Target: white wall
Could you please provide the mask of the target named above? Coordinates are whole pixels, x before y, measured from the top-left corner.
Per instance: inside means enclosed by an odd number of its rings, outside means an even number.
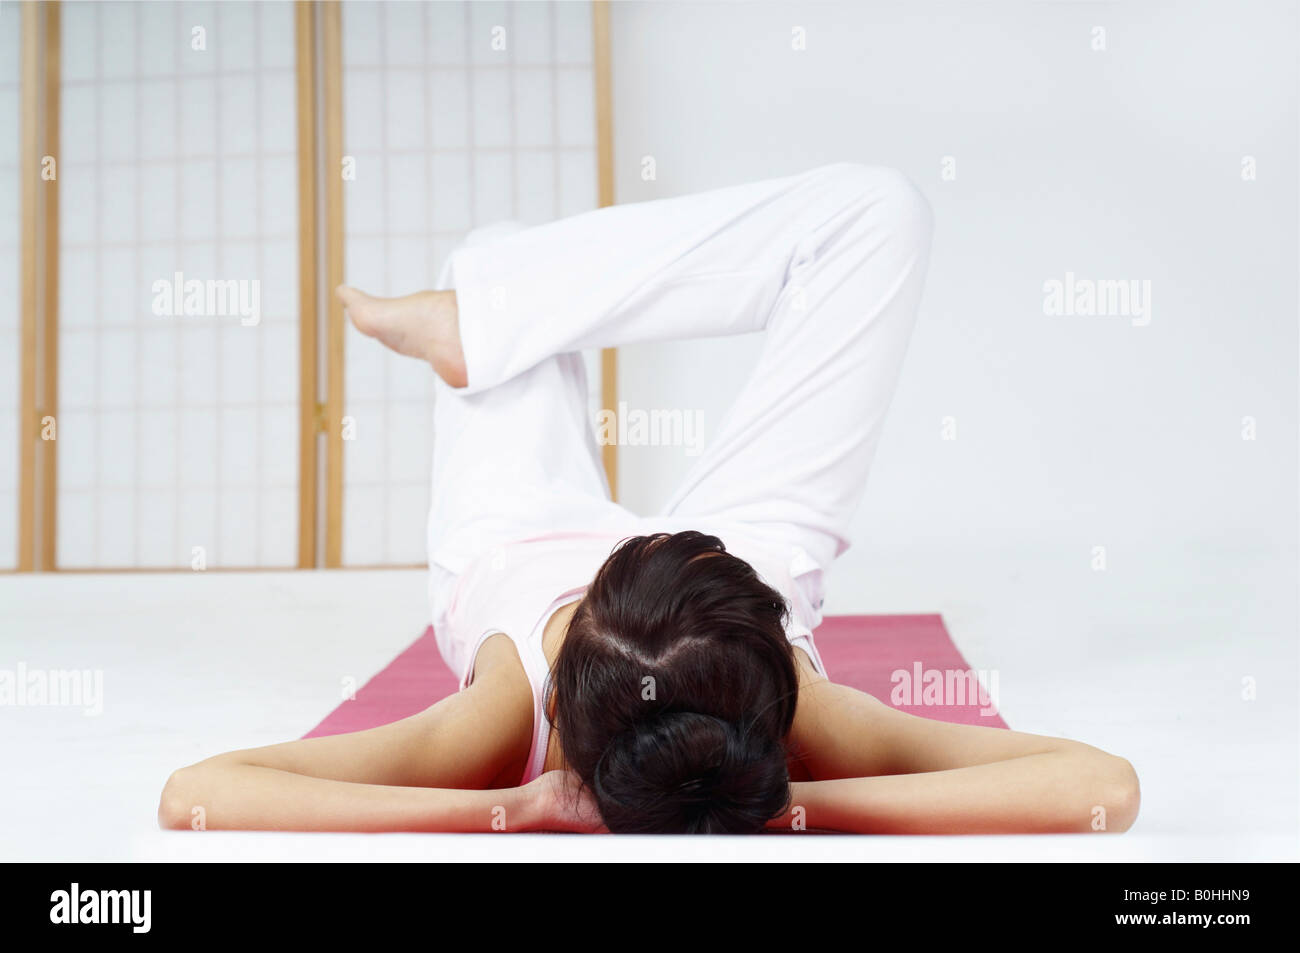
[[[841,159],[896,166],[912,177],[934,206],[937,233],[920,320],[849,552],[836,564],[828,608],[850,612],[870,563],[906,549],[969,550],[974,558],[999,548],[1045,546],[1087,571],[1093,545],[1106,545],[1111,562],[1170,548],[1273,547],[1293,561],[1297,522],[1297,15],[1287,3],[626,3],[613,5],[612,32],[618,200],[630,203],[784,174]],[[700,408],[711,433],[757,351],[753,337],[623,349],[621,392],[631,406]],[[1069,271],[1082,278],[1151,280],[1151,321],[1144,327],[1120,317],[1046,317],[1043,284]],[[643,512],[661,502],[691,461],[681,451],[623,447],[622,488],[628,505]],[[941,440],[941,419],[956,417],[957,440]],[[1257,418],[1257,440],[1242,440],[1242,417]],[[657,179],[642,181],[641,157],[655,158]],[[1257,181],[1242,181],[1242,159],[1257,161]],[[956,179],[940,177],[944,156],[956,158]],[[806,50],[791,50],[794,27],[806,30]],[[1092,50],[1095,26],[1105,28],[1106,50]]]

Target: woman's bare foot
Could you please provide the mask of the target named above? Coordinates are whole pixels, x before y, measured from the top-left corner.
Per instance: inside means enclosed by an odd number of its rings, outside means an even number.
[[[467,385],[467,373],[460,335],[455,291],[424,291],[396,298],[373,297],[349,286],[341,285],[335,290],[359,332],[376,339],[397,353],[427,361],[445,382],[456,389]]]

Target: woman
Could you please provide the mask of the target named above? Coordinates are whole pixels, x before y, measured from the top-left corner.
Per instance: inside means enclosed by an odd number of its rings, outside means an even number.
[[[604,209],[531,229],[509,224],[478,230],[450,256],[437,290],[386,301],[339,288],[356,327],[400,353],[428,361],[438,376],[430,547],[430,600],[439,647],[462,689],[416,716],[371,730],[223,754],[173,773],[161,797],[160,823],[184,829],[201,806],[207,828],[315,830],[749,832],[770,828],[905,833],[1123,831],[1138,813],[1138,782],[1129,762],[1078,742],[912,717],[829,679],[811,635],[821,618],[823,568],[847,548],[846,527],[860,497],[917,309],[929,252],[930,208],[905,178],[891,170],[840,163],[795,176],[668,200]],[[610,500],[590,422],[582,350],[648,340],[761,331],[766,335],[757,368],[711,444],[659,516],[639,518]]]

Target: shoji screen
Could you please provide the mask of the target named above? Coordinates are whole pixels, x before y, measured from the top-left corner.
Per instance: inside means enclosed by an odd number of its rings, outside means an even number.
[[[374,3],[349,1],[343,4],[344,153],[354,161],[355,178],[345,183],[345,268],[348,283],[380,295],[400,294],[431,287],[447,254],[470,229],[507,218],[532,225],[594,208],[598,204],[591,4],[583,2]],[[356,421],[353,437],[344,444],[343,562],[349,565],[404,564],[423,562],[433,434],[431,371],[427,366],[390,354],[349,327],[346,339],[345,413]],[[594,405],[599,402],[599,362],[587,355]]]
[[[20,131],[19,93],[20,67],[20,6],[15,3],[0,3],[0,569],[14,569],[17,564],[17,543],[20,371],[20,297],[19,280],[20,252],[19,153]]]
[[[191,567],[200,556],[207,568],[294,565],[297,539],[297,215],[293,6],[288,3],[67,3],[63,4],[61,210],[58,562],[60,567]]]

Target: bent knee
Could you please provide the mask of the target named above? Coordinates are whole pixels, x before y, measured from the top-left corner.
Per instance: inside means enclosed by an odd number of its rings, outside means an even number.
[[[933,211],[928,200],[911,178],[897,168],[852,162],[841,162],[823,168],[826,180],[833,190],[838,203],[861,205],[874,221],[881,223],[902,238],[920,242],[928,241],[933,228]]]

